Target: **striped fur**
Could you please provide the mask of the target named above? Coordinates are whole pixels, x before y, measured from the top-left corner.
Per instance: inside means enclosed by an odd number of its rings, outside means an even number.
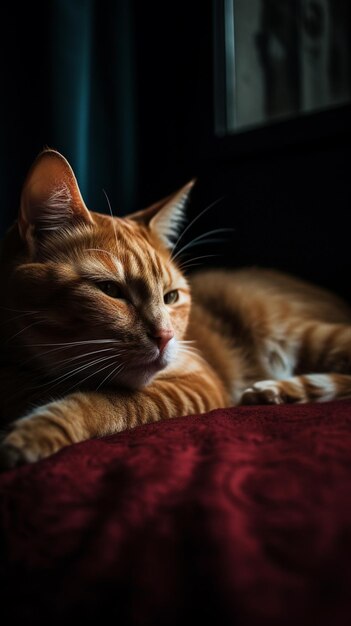
[[[36,461],[70,444],[161,419],[205,411],[234,404],[247,404],[320,401],[351,396],[351,312],[345,304],[328,292],[293,278],[268,270],[212,271],[195,274],[189,283],[168,248],[179,230],[183,209],[192,184],[146,210],[122,219],[90,212],[85,206],[69,164],[57,152],[47,151],[39,157],[29,174],[23,190],[19,219],[5,239],[1,259],[1,277],[4,296],[0,322],[2,351],[1,372],[1,415],[11,423],[1,447],[0,458],[5,467]],[[174,335],[161,353],[156,338],[165,330]],[[170,304],[163,297],[175,290],[180,297]]]

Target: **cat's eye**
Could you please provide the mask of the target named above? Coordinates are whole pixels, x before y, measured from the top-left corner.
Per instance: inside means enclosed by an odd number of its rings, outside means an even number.
[[[179,291],[177,290],[172,290],[164,295],[164,303],[168,305],[174,304],[174,303],[178,301],[179,297]]]
[[[111,281],[103,281],[96,283],[97,287],[104,293],[110,297],[113,298],[124,299],[124,296],[121,289],[120,288],[115,282]]]

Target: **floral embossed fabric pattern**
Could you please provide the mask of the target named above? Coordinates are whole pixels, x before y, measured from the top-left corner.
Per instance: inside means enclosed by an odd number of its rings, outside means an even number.
[[[113,623],[129,626],[185,624],[203,619],[223,625],[348,624],[351,620],[351,439],[351,401],[311,405],[246,407],[214,411],[205,415],[173,419],[98,440],[93,440],[72,446],[39,463],[0,475],[0,575],[1,615],[15,624],[58,624],[97,623],[105,613]]]

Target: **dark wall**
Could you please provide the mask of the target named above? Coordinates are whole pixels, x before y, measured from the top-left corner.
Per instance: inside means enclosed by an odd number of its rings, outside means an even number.
[[[15,3],[8,3],[2,6],[0,24],[0,56],[1,90],[0,106],[1,120],[0,147],[0,171],[1,201],[0,224],[2,234],[16,216],[18,208],[20,189],[27,170],[36,155],[51,139],[51,117],[52,105],[49,84],[50,70],[50,32],[47,26],[49,22],[49,3],[41,3],[37,7],[35,3],[22,3],[20,7]]]
[[[213,136],[213,99],[212,0],[205,0],[200,4],[181,1],[174,3],[157,3],[157,11],[153,10],[155,3],[135,2],[136,93],[137,103],[137,128],[139,144],[138,159],[138,201],[141,206],[167,194],[198,174],[209,139]]]
[[[229,225],[235,229],[230,242],[223,251],[223,263],[230,266],[257,265],[282,269],[329,287],[350,298],[351,292],[349,279],[350,220],[351,198],[349,174],[350,112],[345,110],[345,127],[343,132],[335,131],[325,135],[325,128],[320,127],[321,138],[301,141],[274,149],[253,150],[248,153],[239,151],[235,155],[210,159],[205,163],[200,177],[199,204],[225,194],[225,198],[215,210],[212,224],[209,211],[207,228],[215,222],[216,226]],[[303,122],[307,135],[313,120],[306,118]],[[282,135],[286,134],[288,123],[281,126]],[[326,120],[322,114],[320,121]]]

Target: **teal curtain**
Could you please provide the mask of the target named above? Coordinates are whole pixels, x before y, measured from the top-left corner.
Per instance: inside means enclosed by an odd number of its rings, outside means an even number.
[[[2,79],[0,105],[1,126],[0,133],[0,192],[1,202],[0,219],[1,237],[17,216],[21,188],[27,171],[37,154],[46,146],[59,149],[74,167],[85,200],[89,208],[103,212],[107,210],[103,189],[108,193],[114,213],[122,215],[135,208],[136,175],[135,86],[135,47],[133,2],[125,0],[51,0],[47,2],[24,3],[20,8],[15,2],[6,9],[6,19],[0,20],[0,74]]]
[[[133,24],[130,0],[113,1],[83,0],[53,0],[51,21],[52,87],[52,115],[53,121],[52,134],[54,146],[66,156],[75,170],[85,200],[90,209],[106,211],[106,200],[102,190],[104,189],[110,198],[114,212],[122,214],[133,209],[136,171],[134,101]]]

